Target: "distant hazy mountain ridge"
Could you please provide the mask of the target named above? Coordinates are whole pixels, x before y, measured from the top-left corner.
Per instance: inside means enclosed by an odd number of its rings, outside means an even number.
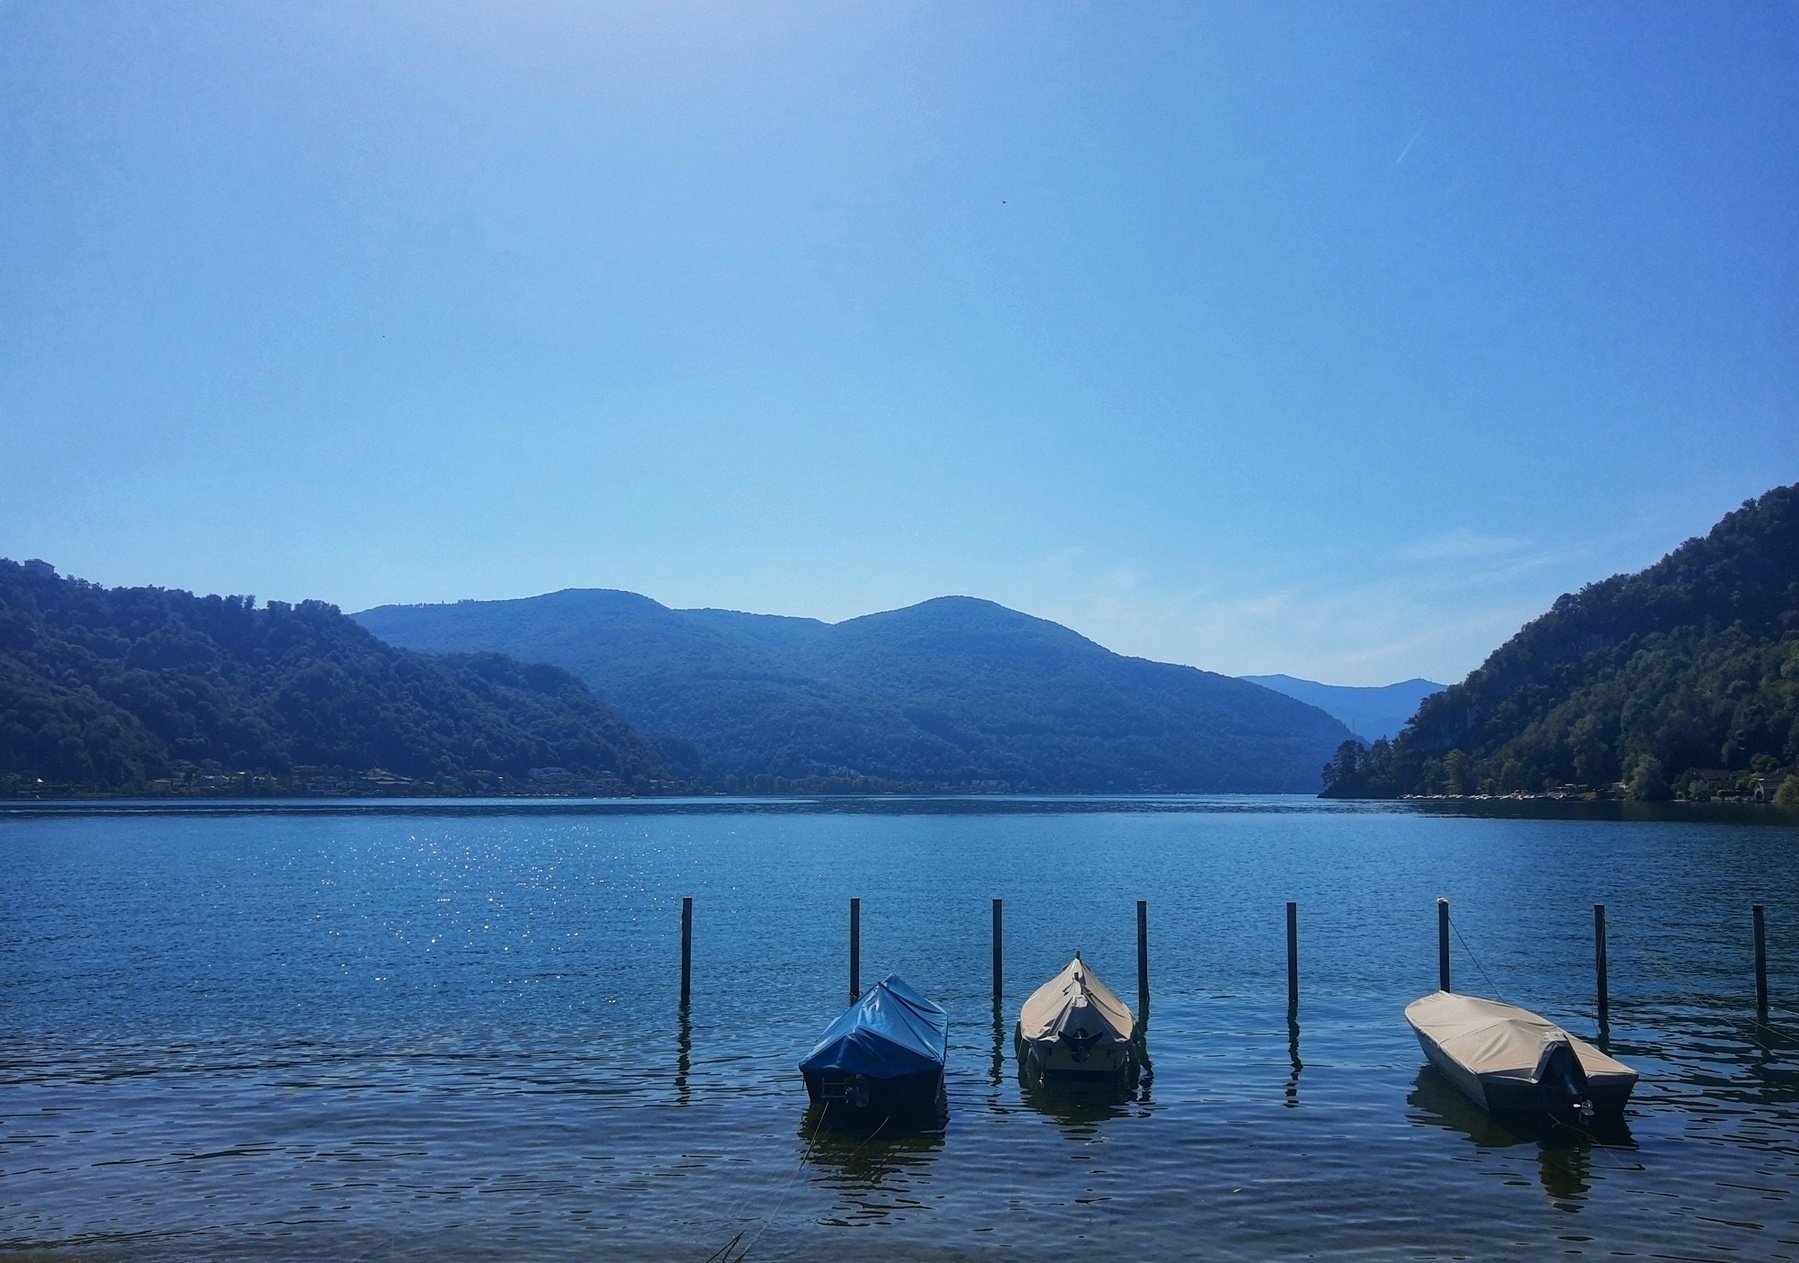
[[[1706,536],[1688,541],[1642,572],[1610,578],[1559,598],[1550,611],[1527,625],[1462,682],[1423,701],[1414,725],[1391,743],[1341,750],[1326,772],[1327,793],[1338,796],[1531,791],[1568,783],[1597,788],[1618,785],[1635,797],[1658,798],[1728,779],[1727,773],[1770,774],[1799,760],[1799,486],[1775,489],[1726,516]]]
[[[636,594],[606,590],[569,590],[525,600],[376,608],[354,617],[391,643],[427,652],[495,651],[567,668],[640,727],[675,732],[693,741],[714,784],[743,788],[862,778],[897,787],[1063,792],[1315,792],[1319,765],[1350,733],[1327,713],[1257,685],[1193,668],[1119,656],[1059,625],[971,598],[949,597],[840,623],[712,610],[673,610]]]
[[[1278,674],[1240,677],[1318,707],[1339,720],[1365,742],[1396,736],[1417,710],[1424,697],[1441,690],[1447,686],[1418,678],[1384,686],[1338,686]]]
[[[329,604],[311,601],[254,608],[254,598],[205,596],[157,588],[108,588],[57,576],[47,564],[0,561],[0,791],[69,791],[199,788],[276,791],[323,783],[336,792],[396,792],[410,788],[455,793],[583,783],[614,791],[658,787],[668,776],[662,755],[684,753],[678,742],[657,750],[569,674],[553,666],[525,665],[492,653],[439,659],[385,645]]]

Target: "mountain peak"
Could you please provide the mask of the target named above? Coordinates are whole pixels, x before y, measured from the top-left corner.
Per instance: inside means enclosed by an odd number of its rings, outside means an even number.
[[[487,649],[564,666],[641,728],[678,734],[696,743],[709,772],[727,786],[770,777],[797,784],[860,778],[931,790],[979,788],[1067,792],[1169,791],[1216,792],[1316,791],[1317,769],[1351,733],[1322,710],[1264,688],[1196,669],[1121,657],[1063,626],[979,598],[951,595],[835,623],[717,610],[675,610],[625,594],[584,604],[566,592],[520,602],[375,609],[357,616],[374,634],[400,645],[442,653]]]

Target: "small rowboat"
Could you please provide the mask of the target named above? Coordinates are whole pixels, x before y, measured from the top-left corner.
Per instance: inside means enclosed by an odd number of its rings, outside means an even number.
[[[947,1018],[944,1009],[918,994],[895,973],[878,983],[833,1022],[800,1067],[811,1101],[853,1115],[876,1117],[934,1110],[942,1096],[947,1039]]]
[[[1635,1071],[1539,1016],[1520,1007],[1439,990],[1408,1005],[1405,1014],[1427,1058],[1468,1098],[1488,1111],[1577,1115],[1581,1117],[1621,1114],[1638,1077]]]
[[[1136,1025],[1130,1010],[1090,972],[1078,953],[1067,967],[1025,1000],[1015,1032],[1015,1052],[1025,1077],[1044,1084],[1079,1083],[1127,1088],[1135,1085],[1139,1068],[1135,1041]]]

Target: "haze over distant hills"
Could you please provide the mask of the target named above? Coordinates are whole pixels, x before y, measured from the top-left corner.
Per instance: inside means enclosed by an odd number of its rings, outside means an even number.
[[[1416,712],[1422,699],[1447,687],[1421,678],[1378,687],[1333,686],[1280,674],[1240,677],[1318,707],[1341,721],[1357,736],[1368,743],[1395,736]]]
[[[1351,732],[1322,710],[1253,683],[1191,668],[1119,656],[1066,628],[981,600],[951,596],[839,623],[717,610],[673,610],[638,594],[608,590],[567,590],[524,600],[382,607],[353,616],[389,643],[430,653],[491,651],[565,667],[640,728],[677,734],[695,743],[708,777],[730,789],[802,788],[828,781],[848,787],[1085,792],[1317,792],[1320,768]]]

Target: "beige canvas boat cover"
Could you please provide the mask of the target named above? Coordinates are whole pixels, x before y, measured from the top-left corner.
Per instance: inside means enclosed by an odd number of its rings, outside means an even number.
[[[1100,1025],[1108,1028],[1120,1041],[1129,1041],[1134,1029],[1134,1019],[1129,1009],[1093,975],[1078,955],[1063,971],[1035,991],[1022,1006],[1019,1022],[1020,1033],[1027,1040],[1053,1039],[1064,1029],[1072,1031],[1084,1024],[1091,1033],[1098,1034]]]
[[[1443,1052],[1477,1076],[1498,1076],[1534,1080],[1545,1046],[1565,1040],[1574,1051],[1590,1082],[1623,1079],[1635,1082],[1636,1072],[1534,1013],[1515,1006],[1465,995],[1439,991],[1411,1003],[1404,1012],[1414,1029],[1429,1037]]]

